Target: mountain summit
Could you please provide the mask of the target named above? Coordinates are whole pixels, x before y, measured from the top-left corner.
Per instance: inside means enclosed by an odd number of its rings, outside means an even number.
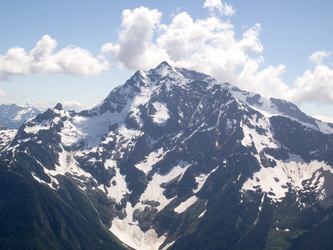
[[[49,241],[39,239],[41,245],[84,248],[95,242],[101,248],[121,246],[112,234],[127,246],[137,249],[189,249],[270,248],[277,246],[284,248],[318,247],[318,239],[323,239],[323,246],[333,246],[330,235],[333,231],[332,217],[333,191],[331,183],[333,179],[333,124],[327,124],[306,115],[293,104],[279,99],[267,99],[257,94],[243,91],[227,83],[222,83],[207,75],[181,68],[175,68],[164,62],[154,69],[147,71],[139,70],[125,83],[112,91],[101,104],[80,113],[62,110],[59,105],[25,122],[1,153],[1,178],[7,180],[3,192],[14,193],[16,183],[28,183],[31,191],[24,194],[24,199],[34,199],[36,227],[36,231],[47,229],[46,234],[52,236]],[[88,233],[82,226],[80,220],[91,226]],[[3,200],[7,202],[20,202],[8,198],[2,193]],[[16,236],[11,236],[7,242],[14,242]],[[22,231],[24,236],[37,237]],[[6,223],[15,219],[9,216]],[[7,237],[2,232],[0,240]],[[47,202],[41,198],[47,194]]]

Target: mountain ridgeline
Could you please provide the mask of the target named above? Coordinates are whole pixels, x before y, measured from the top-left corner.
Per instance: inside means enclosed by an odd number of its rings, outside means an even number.
[[[63,110],[61,104],[25,122],[16,133],[2,134],[0,183],[1,209],[0,245],[5,248],[18,247],[30,249],[56,248],[87,249],[115,249],[127,247],[137,249],[278,249],[333,248],[333,216],[333,124],[324,123],[306,115],[290,102],[273,98],[267,99],[257,94],[243,91],[228,83],[222,83],[205,74],[180,68],[174,68],[164,62],[154,69],[147,71],[138,71],[125,83],[114,89],[102,103],[89,110],[79,112]]]
[[[16,104],[11,104],[9,105],[3,104],[1,105],[0,106],[0,124],[5,126],[10,129],[17,129],[28,119],[34,117],[42,112],[38,109],[30,106],[26,107],[17,106]]]

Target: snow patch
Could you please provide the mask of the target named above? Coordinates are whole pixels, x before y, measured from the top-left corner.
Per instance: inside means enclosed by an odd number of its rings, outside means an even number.
[[[207,174],[203,174],[203,173],[196,177],[195,178],[197,184],[198,182],[198,184],[197,188],[193,190],[194,193],[198,193],[201,189],[205,183],[207,179],[212,173],[216,171],[219,166],[217,167]]]
[[[332,134],[333,132],[333,128],[330,127],[330,125],[329,127],[327,123],[317,120],[316,119],[316,123],[318,126],[320,131],[325,134]]]
[[[243,146],[250,147],[253,142],[255,146],[258,152],[258,153],[263,149],[266,147],[273,148],[277,148],[280,146],[276,144],[272,134],[270,131],[270,126],[268,118],[264,117],[265,118],[259,118],[255,114],[252,119],[247,121],[251,122],[250,123],[250,125],[244,124],[242,121],[241,126],[243,130],[244,136],[244,137],[241,143],[242,143]],[[260,133],[256,130],[261,130],[261,132]]]
[[[159,148],[159,149],[150,153],[146,158],[146,159],[135,165],[136,168],[142,171],[147,175],[151,169],[153,165],[154,165],[158,162],[163,159],[164,155],[169,151],[165,152],[164,153],[163,148]]]
[[[67,121],[64,122],[64,127],[59,134],[60,134],[61,138],[61,141],[63,145],[68,147],[71,146],[76,143],[80,140],[84,138],[84,134],[77,129],[71,122]]]
[[[171,242],[165,245],[162,249],[162,250],[166,250],[170,247],[176,242],[174,241]]]
[[[38,177],[36,176],[34,172],[31,173],[34,179],[39,182],[39,183],[48,185],[51,189],[55,190],[57,189],[52,186],[52,182],[50,183],[48,183],[42,180]]]
[[[101,142],[101,138],[107,132],[109,127],[113,122],[113,117],[109,111],[107,111],[101,115],[89,117],[75,116],[72,123],[73,126],[67,125],[67,130],[64,131],[67,133],[62,135],[66,138],[66,134],[71,135],[69,134],[77,135],[74,140],[81,139],[79,138],[84,138],[86,142],[90,147],[94,147],[98,146]],[[71,143],[68,140],[67,143]]]
[[[3,148],[10,144],[11,142],[14,138],[17,132],[17,130],[13,129],[9,129],[5,130],[0,130],[0,148]]]
[[[154,101],[153,105],[156,110],[156,112],[152,115],[153,121],[156,124],[160,126],[165,126],[169,118],[170,118],[169,111],[166,104],[165,103],[155,102]]]
[[[176,213],[182,213],[188,209],[186,208],[188,208],[194,204],[198,199],[195,195],[189,198],[184,202],[183,202],[177,206],[174,210]]]
[[[125,180],[125,176],[121,175],[119,168],[115,167],[116,173],[117,174],[113,177],[112,178],[110,182],[111,183],[110,187],[103,186],[105,190],[106,188],[108,197],[112,198],[113,200],[114,198],[117,203],[121,203],[121,199],[125,197],[123,196],[132,192],[128,191],[127,184]],[[105,164],[106,167],[112,167],[116,166],[116,162],[112,160],[107,160]]]
[[[45,120],[40,123],[36,123],[35,125],[30,127],[26,126],[24,127],[24,131],[29,134],[29,133],[32,134],[36,134],[41,130],[46,130],[50,129],[50,126],[49,121]]]
[[[70,173],[76,176],[84,176],[88,178],[92,178],[91,174],[86,172],[80,168],[78,163],[77,162],[74,158],[74,152],[66,152],[64,149],[59,155],[59,165],[55,165],[56,169],[54,170],[49,170],[49,172],[52,176],[61,175],[65,175],[66,173]]]
[[[242,185],[242,192],[246,192],[247,190],[256,191],[260,190],[265,193],[267,193],[267,197],[268,197],[277,202],[281,201],[285,196],[288,191],[288,185],[297,192],[305,192],[310,188],[314,189],[315,192],[319,193],[323,193],[324,178],[321,174],[320,170],[330,171],[333,175],[333,169],[323,162],[319,162],[315,160],[308,163],[301,160],[299,156],[291,155],[290,162],[276,161],[276,167],[261,168],[261,170],[257,172]]]
[[[204,215],[207,211],[208,210],[204,210],[198,217],[199,218],[203,217]]]
[[[165,236],[158,237],[157,233],[152,229],[150,229],[145,232],[142,231],[139,226],[133,223],[131,216],[122,219],[116,218],[112,221],[112,225],[110,230],[113,234],[117,236],[117,238],[127,245],[135,249],[140,250],[153,250],[157,249],[162,245],[166,238]],[[127,207],[132,205],[127,202]]]
[[[163,175],[156,173],[153,175],[152,179],[148,184],[146,189],[140,198],[140,202],[136,205],[136,208],[140,208],[143,209],[141,203],[144,203],[146,201],[156,201],[160,204],[156,207],[159,212],[175,198],[173,198],[167,199],[163,194],[163,193],[165,189],[160,186],[163,183],[167,183],[169,182],[180,175],[179,182],[187,169],[190,165],[189,163],[184,161],[180,161],[179,164],[169,171],[167,174]]]

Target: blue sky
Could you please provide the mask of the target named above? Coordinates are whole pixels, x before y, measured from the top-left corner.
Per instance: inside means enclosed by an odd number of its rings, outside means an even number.
[[[302,110],[311,115],[333,117],[333,55],[332,14],[333,2],[329,0],[315,1],[311,0],[299,1],[235,0],[223,1],[217,0],[189,1],[171,0],[167,1],[135,0],[112,1],[108,0],[86,1],[41,1],[5,0],[0,2],[0,103],[15,103],[19,105],[29,104],[41,107],[52,107],[58,102],[62,102],[66,107],[78,109],[88,108],[104,99],[113,88],[123,83],[138,69],[142,68],[146,70],[155,67],[162,60],[167,60],[171,65],[193,69],[207,73],[222,81],[227,81],[243,89],[274,97],[290,100],[300,106]]]

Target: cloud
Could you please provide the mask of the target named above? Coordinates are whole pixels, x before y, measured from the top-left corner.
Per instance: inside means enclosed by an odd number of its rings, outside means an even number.
[[[13,75],[48,74],[64,74],[82,77],[94,76],[113,67],[135,71],[139,69],[147,70],[155,67],[162,61],[167,61],[175,67],[184,67],[208,74],[223,82],[229,82],[242,89],[258,93],[266,97],[282,98],[300,104],[310,102],[320,104],[333,104],[333,70],[322,62],[332,53],[325,51],[316,51],[309,57],[308,61],[316,64],[314,69],[309,69],[296,79],[294,86],[289,86],[284,83],[282,76],[286,69],[285,65],[269,66],[264,67],[263,46],[260,41],[261,25],[257,24],[244,30],[242,36],[235,35],[234,28],[229,19],[224,21],[223,16],[230,16],[236,13],[232,6],[224,3],[220,0],[205,0],[203,7],[210,11],[209,15],[201,19],[194,19],[186,12],[177,12],[171,16],[171,22],[167,24],[161,23],[162,13],[156,9],[152,10],[144,7],[137,8],[133,10],[124,10],[122,14],[122,21],[119,31],[117,41],[104,44],[101,48],[101,54],[95,58],[88,50],[73,46],[68,46],[56,52],[57,41],[46,34],[29,53],[24,48],[16,47],[9,49],[5,55],[0,55],[0,80],[8,79]],[[67,106],[80,109],[80,103],[68,102]],[[0,96],[5,94],[0,91]]]
[[[74,110],[78,112],[84,110],[91,108],[92,107],[88,106],[85,104],[75,100],[65,100],[60,102],[61,103],[64,110]],[[53,109],[56,105],[58,103],[53,101],[45,102],[40,100],[36,100],[31,103],[26,105],[34,107],[44,111],[49,108]],[[8,101],[7,103],[17,103],[17,100],[10,100],[12,101]]]
[[[329,56],[332,53],[325,51],[318,51],[314,52],[309,58],[309,61],[317,64],[318,65],[322,64],[322,62],[324,58]]]
[[[152,40],[154,34],[159,25],[162,13],[155,9],[154,10],[150,10],[144,7],[140,7],[132,11],[127,9],[122,12],[122,19],[121,30],[119,33],[119,39],[117,43],[109,43],[103,45],[101,51],[104,53],[110,53],[114,61],[118,63],[118,66],[134,71],[140,68],[146,68],[153,64],[155,65],[163,60],[163,51],[156,51]]]
[[[80,111],[86,109],[88,109],[88,107],[84,104],[75,100],[70,100],[72,101],[66,100],[62,102],[63,108],[65,110],[71,110]]]
[[[289,91],[289,87],[283,82],[281,76],[285,71],[285,66],[281,64],[277,67],[269,66],[264,69],[260,71],[258,70],[259,62],[252,59],[249,59],[245,65],[243,71],[239,74],[238,78],[238,82],[237,86],[242,89],[248,90],[256,93],[260,93],[262,96],[269,97],[276,97],[285,98],[285,94]]]
[[[289,94],[289,99],[298,104],[302,103],[311,102],[319,104],[329,104],[333,105],[333,70],[328,67],[327,65],[318,64],[313,71],[309,69],[301,76],[296,79],[295,84],[295,88],[292,89]]]
[[[26,52],[24,48],[16,47],[9,49],[5,55],[0,55],[0,80],[7,80],[13,75],[45,74],[64,74],[82,77],[94,76],[110,68],[108,62],[101,56],[97,57],[93,57],[89,51],[78,47],[70,46],[64,48],[57,52],[54,51],[58,43],[48,35],[44,35],[41,40],[37,42],[36,46],[30,52]]]
[[[295,85],[287,94],[287,98],[294,102],[298,104],[312,103],[316,103],[318,105],[333,105],[333,69],[332,69],[323,63],[323,59],[332,54],[327,51],[316,51],[308,57],[308,61],[317,64],[313,70],[309,69],[305,71],[303,75],[299,76],[295,81]]]
[[[220,15],[224,15],[229,16],[233,15],[237,12],[232,8],[232,6],[227,4],[223,4],[221,0],[206,0],[203,7],[206,8],[208,8],[213,15],[216,8]]]
[[[260,40],[261,25],[257,24],[245,30],[240,38],[236,38],[233,25],[227,20],[222,20],[221,15],[232,15],[236,13],[231,5],[224,4],[219,0],[206,0],[203,7],[208,9],[212,14],[204,18],[195,20],[186,12],[181,12],[173,15],[170,24],[161,24],[161,12],[143,7],[132,10],[124,10],[121,28],[117,42],[105,44],[101,51],[110,55],[113,65],[133,71],[140,69],[147,70],[154,67],[164,60],[177,67],[184,67],[206,73],[223,82],[229,82],[240,88],[260,94],[266,97],[282,98],[300,104],[309,102],[333,104],[333,70],[323,64],[323,59],[329,56],[331,52],[323,51],[316,51],[309,57],[309,61],[317,64],[314,70],[308,70],[296,80],[294,86],[288,86],[283,80],[282,76],[286,70],[286,66],[282,64],[275,66],[270,65],[263,68],[264,60],[262,55],[263,47]],[[217,10],[220,15],[213,15]]]
[[[259,38],[262,25],[258,24],[245,30],[241,38],[237,39],[231,23],[213,15],[200,19],[194,20],[187,12],[181,12],[172,17],[171,24],[161,24],[161,13],[156,10],[151,10],[141,7],[132,11],[124,9],[122,23],[118,41],[114,43],[108,43],[102,46],[101,52],[110,54],[114,65],[133,71],[140,69],[148,70],[164,60],[177,67],[184,67],[206,73],[222,81],[232,83],[247,90],[258,91],[262,94],[271,93],[272,87],[277,91],[273,94],[281,94],[287,88],[279,76],[284,72],[284,66],[280,65],[276,67],[271,66],[261,71],[258,70],[264,58],[259,54],[264,50]],[[217,9],[225,14],[223,15],[234,13],[232,7],[224,4],[220,1],[206,1],[204,7],[213,11]],[[264,84],[259,89],[258,84]]]

